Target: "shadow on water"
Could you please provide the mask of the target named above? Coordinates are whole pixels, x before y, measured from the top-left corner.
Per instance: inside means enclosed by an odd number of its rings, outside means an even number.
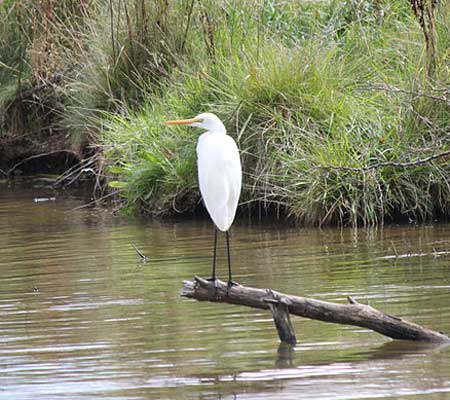
[[[450,393],[450,368],[448,347],[389,340],[373,332],[359,327],[330,324],[292,317],[298,343],[294,349],[279,345],[270,312],[242,307],[192,301],[179,297],[183,280],[211,273],[211,223],[205,218],[165,222],[139,221],[110,216],[109,210],[100,208],[76,208],[89,200],[83,192],[55,192],[42,185],[29,184],[25,187],[0,185],[0,399],[66,398],[151,399],[313,399],[412,398],[441,399]],[[330,301],[343,302],[350,295],[383,311],[441,331],[450,332],[450,227],[446,225],[392,226],[376,230],[304,229],[271,221],[257,223],[241,220],[233,227],[234,278],[247,285]],[[221,242],[218,271],[223,277],[226,273],[225,245]],[[131,242],[150,259],[147,263],[141,263]],[[34,198],[52,198],[56,200],[35,203]]]

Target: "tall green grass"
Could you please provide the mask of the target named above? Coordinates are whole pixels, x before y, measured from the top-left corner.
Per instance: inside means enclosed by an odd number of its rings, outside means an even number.
[[[85,141],[101,149],[109,170],[109,186],[119,188],[129,210],[158,214],[192,211],[200,204],[196,175],[195,145],[200,132],[192,128],[168,128],[162,122],[167,119],[193,116],[204,111],[214,112],[221,118],[240,147],[244,171],[243,203],[251,210],[257,205],[282,212],[308,224],[378,224],[388,220],[423,220],[448,215],[450,203],[449,166],[445,156],[425,162],[426,158],[449,149],[450,106],[446,93],[449,83],[450,32],[448,27],[449,5],[442,1],[436,11],[438,39],[437,67],[432,81],[428,73],[423,35],[407,1],[376,0],[280,1],[274,0],[143,1],[96,0],[80,15],[75,29],[71,29],[70,18],[61,18],[60,31],[67,40],[59,40],[60,65],[73,65],[58,91],[64,105],[58,123],[74,140]]]
[[[370,2],[358,1],[303,4],[285,2],[281,7],[275,1],[234,3],[231,11],[227,2],[220,12],[215,9],[212,40],[207,28],[191,38],[183,59],[183,67],[175,69],[157,92],[149,92],[144,109],[109,119],[103,130],[103,145],[109,160],[114,161],[112,171],[119,177],[110,184],[121,188],[130,205],[156,214],[195,209],[199,199],[195,176],[195,143],[200,132],[187,128],[166,128],[161,122],[167,118],[191,116],[203,111],[212,111],[224,120],[230,134],[238,140],[245,171],[242,203],[277,207],[308,224],[376,224],[395,219],[422,220],[448,214],[450,202],[449,167],[445,156],[429,162],[420,162],[423,157],[448,149],[449,103],[419,95],[425,93],[437,95],[448,83],[448,34],[444,16],[449,6],[441,5],[439,16],[441,69],[435,83],[427,78],[422,33],[405,2]],[[415,160],[417,164],[405,167],[400,165]]]

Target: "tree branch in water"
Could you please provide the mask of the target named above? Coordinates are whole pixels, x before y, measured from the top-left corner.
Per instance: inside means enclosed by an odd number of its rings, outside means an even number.
[[[364,327],[394,339],[398,339],[440,343],[450,343],[450,338],[444,334],[407,321],[399,317],[387,314],[370,306],[359,303],[352,297],[348,297],[349,304],[340,304],[291,295],[285,294],[268,289],[261,289],[240,285],[228,287],[226,283],[218,280],[214,283],[203,278],[195,277],[194,281],[185,281],[183,287],[181,296],[201,301],[206,301],[226,303],[268,310],[270,309],[269,303],[279,302],[285,305],[288,313],[299,316],[320,321]],[[282,337],[279,331],[280,339]]]

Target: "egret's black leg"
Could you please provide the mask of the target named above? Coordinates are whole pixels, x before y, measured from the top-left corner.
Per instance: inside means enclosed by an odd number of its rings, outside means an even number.
[[[213,256],[212,275],[210,279],[211,281],[215,281],[216,279],[216,262],[217,244],[217,229],[214,225],[214,243]]]
[[[226,240],[227,252],[228,266],[229,278],[229,282],[233,281],[232,280],[231,265],[230,254],[229,237],[229,233],[230,232],[226,231]]]
[[[226,243],[227,249],[228,267],[229,278],[228,281],[228,286],[230,287],[234,285],[237,285],[237,283],[232,280],[231,264],[230,251],[229,237],[229,233],[230,232],[226,231]]]

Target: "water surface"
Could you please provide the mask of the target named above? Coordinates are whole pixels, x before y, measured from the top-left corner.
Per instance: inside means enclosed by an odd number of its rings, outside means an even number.
[[[83,192],[56,192],[34,181],[24,185],[0,185],[0,399],[366,399],[371,398],[444,399],[450,397],[450,348],[391,340],[363,328],[331,324],[292,317],[299,342],[293,351],[278,348],[278,339],[269,312],[242,307],[192,301],[179,296],[183,281],[196,275],[210,276],[212,224],[204,218],[161,222],[127,219],[113,216],[107,208],[76,208],[90,200]],[[392,226],[374,230],[305,229],[274,221],[250,221],[244,217],[234,225],[232,235],[235,280],[245,284],[328,301],[345,302],[348,295],[390,313],[443,332],[450,332],[450,225]],[[147,264],[140,263],[131,242],[151,258]],[[221,256],[217,270],[226,279],[225,258]]]

